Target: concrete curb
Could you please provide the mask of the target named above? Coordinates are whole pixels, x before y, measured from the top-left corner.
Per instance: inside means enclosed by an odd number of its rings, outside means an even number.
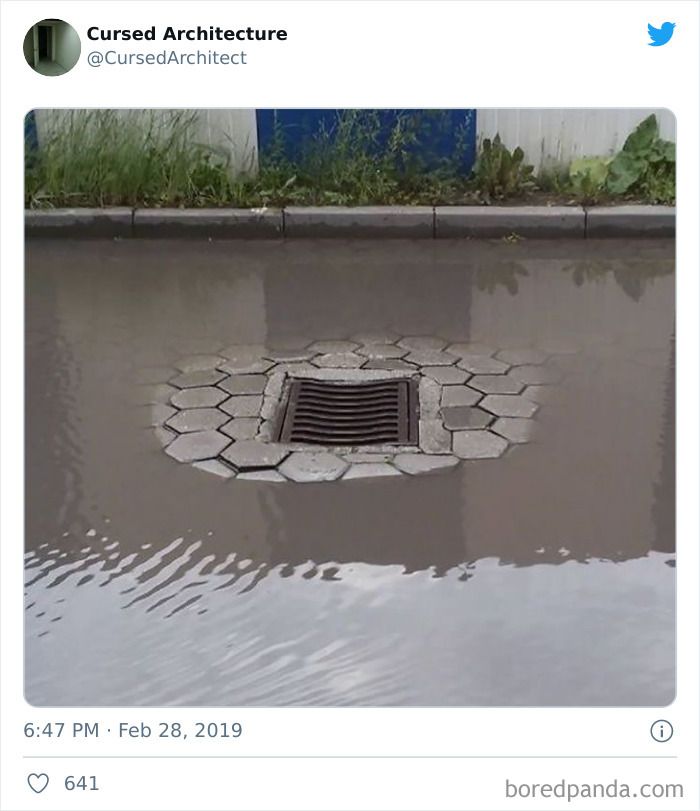
[[[551,238],[581,238],[585,236],[586,226],[586,213],[582,207],[545,206],[499,207],[475,207],[437,207],[435,210],[436,238],[472,237],[477,238],[498,238],[515,234],[522,237]]]
[[[25,210],[25,233],[29,237],[133,237],[133,210],[129,208],[106,208],[102,209],[84,208],[68,208],[52,210]]]
[[[667,206],[640,206],[603,207],[588,209],[587,214],[587,223],[586,228],[587,236],[592,238],[605,237],[675,237],[675,207]]]
[[[133,236],[138,237],[216,238],[221,239],[244,238],[280,238],[283,234],[283,216],[281,210],[269,209],[135,209],[133,219]]]
[[[352,238],[361,237],[430,238],[434,237],[434,208],[427,206],[390,206],[334,207],[289,207],[284,210],[284,237],[345,237]]]
[[[673,237],[675,233],[675,207],[631,205],[585,209],[581,207],[548,206],[435,207],[423,206],[311,207],[291,207],[284,209],[134,209],[130,208],[25,210],[26,236],[39,238],[72,237],[258,239],[299,238],[473,238],[490,239],[515,235],[527,238],[544,238]]]

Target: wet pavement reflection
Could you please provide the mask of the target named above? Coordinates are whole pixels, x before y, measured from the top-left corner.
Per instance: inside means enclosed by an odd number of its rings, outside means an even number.
[[[28,245],[27,330],[26,698],[37,705],[458,705],[658,705],[671,701],[675,691],[674,472],[674,248],[667,242],[358,242],[317,242],[36,242]],[[469,462],[446,474],[300,485],[219,479],[166,457],[149,424],[149,386],[182,355],[216,351],[227,345],[263,343],[282,349],[384,329],[494,346],[544,349],[562,373],[561,383],[543,388],[536,440],[497,459]]]

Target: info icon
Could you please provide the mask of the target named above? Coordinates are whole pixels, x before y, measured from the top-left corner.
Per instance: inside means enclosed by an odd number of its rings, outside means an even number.
[[[671,739],[674,730],[670,722],[662,719],[656,721],[651,725],[650,732],[652,738],[659,743],[664,743]]]

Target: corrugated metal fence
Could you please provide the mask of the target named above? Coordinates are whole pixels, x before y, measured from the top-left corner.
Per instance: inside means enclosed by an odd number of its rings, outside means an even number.
[[[483,108],[476,110],[445,111],[445,115],[457,126],[467,120],[466,132],[471,140],[467,163],[461,168],[468,172],[479,142],[484,138],[500,134],[502,141],[511,149],[520,146],[525,153],[527,162],[534,164],[536,169],[569,163],[572,159],[582,156],[609,155],[620,149],[629,133],[649,114],[656,113],[662,136],[675,141],[675,118],[668,109],[508,109]],[[330,110],[295,110],[203,109],[197,111],[197,125],[193,134],[199,141],[227,151],[230,156],[232,173],[256,169],[260,150],[271,149],[271,124],[276,114],[291,127],[291,131],[306,132],[338,111]],[[38,145],[53,120],[59,119],[62,110],[40,110],[29,115],[25,124],[25,133],[30,144],[38,137]],[[435,129],[431,151],[438,155],[446,154],[453,141],[443,127]],[[396,111],[382,111],[388,122]],[[292,137],[289,148],[293,151],[299,145]]]
[[[566,164],[577,157],[608,156],[619,150],[630,133],[642,120],[652,113],[656,114],[662,137],[675,141],[675,116],[667,109],[631,109],[479,109],[477,113],[477,139],[490,138],[498,133],[504,143],[511,148],[520,146],[525,153],[527,161],[537,168]]]

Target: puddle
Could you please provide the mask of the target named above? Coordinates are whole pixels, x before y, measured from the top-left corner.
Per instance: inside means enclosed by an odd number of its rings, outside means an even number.
[[[673,248],[667,241],[499,244],[460,242],[39,242],[28,245],[28,490],[26,556],[26,698],[36,705],[658,705],[671,701],[675,690]],[[388,330],[399,335],[439,335],[451,343],[472,343],[503,350],[555,353],[561,380],[529,387],[540,402],[535,436],[497,459],[466,460],[447,475],[399,476],[275,486],[263,481],[219,478],[166,456],[151,422],[163,375],[187,357],[215,354],[232,345],[272,345],[292,359],[308,343],[347,341],[357,333],[379,337]]]

